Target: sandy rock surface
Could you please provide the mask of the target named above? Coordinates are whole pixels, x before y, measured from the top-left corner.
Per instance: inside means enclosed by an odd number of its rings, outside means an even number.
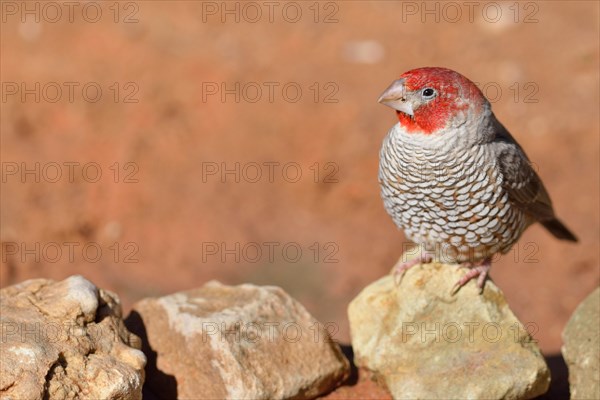
[[[569,380],[572,399],[600,399],[600,288],[597,288],[578,306],[566,327],[563,333],[564,343],[562,352],[569,369]]]
[[[80,398],[125,399],[137,400],[141,398],[146,358],[140,350],[141,344],[139,338],[129,332],[123,324],[119,299],[115,294],[98,288],[81,276],[72,276],[63,281],[57,282],[44,279],[29,280],[0,290],[0,310],[2,330],[2,339],[0,346],[0,397],[8,399],[38,399],[51,400]]]
[[[330,339],[326,327],[314,319],[302,306],[278,287],[249,285],[228,286],[212,281],[198,289],[158,298],[145,299],[135,304],[133,313],[128,319],[128,326],[142,337],[149,346],[145,351],[149,355],[148,388],[154,395],[164,398],[277,399],[293,398],[298,399],[313,398],[334,388],[348,376],[349,364],[337,344]]]
[[[411,399],[437,398],[504,399],[527,399],[546,393],[550,380],[549,371],[537,345],[509,308],[501,291],[489,280],[482,295],[472,280],[455,295],[451,295],[452,286],[466,271],[452,265],[428,264],[415,266],[406,273],[399,286],[395,285],[392,275],[386,276],[366,287],[351,303],[348,310],[356,365],[371,370],[388,389],[394,398]]]

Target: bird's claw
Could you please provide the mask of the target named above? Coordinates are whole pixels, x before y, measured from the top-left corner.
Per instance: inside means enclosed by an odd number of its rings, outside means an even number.
[[[421,256],[408,261],[400,262],[400,259],[394,268],[393,274],[393,278],[395,286],[399,286],[407,270],[418,264],[423,263],[430,263],[432,260],[432,256],[425,254]]]
[[[466,263],[459,266],[469,268],[469,271],[456,282],[451,291],[451,295],[455,295],[458,291],[461,288],[473,278],[477,277],[477,286],[479,289],[479,294],[483,293],[485,282],[491,268],[491,259],[484,259],[480,264]]]

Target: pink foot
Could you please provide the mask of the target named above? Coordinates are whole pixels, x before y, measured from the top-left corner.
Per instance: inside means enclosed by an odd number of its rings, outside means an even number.
[[[431,255],[427,254],[422,254],[421,256],[411,260],[404,262],[400,263],[400,261],[395,265],[393,275],[394,282],[397,287],[400,284],[403,277],[407,270],[411,268],[416,265],[423,263],[430,263],[433,259]]]
[[[491,268],[491,258],[487,258],[476,264],[470,263],[465,263],[460,266],[462,267],[466,267],[470,269],[454,286],[451,293],[456,294],[458,290],[472,279],[477,278],[477,286],[482,294],[485,282]]]

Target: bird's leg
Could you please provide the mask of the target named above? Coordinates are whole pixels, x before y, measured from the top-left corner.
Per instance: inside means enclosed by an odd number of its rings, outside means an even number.
[[[394,267],[393,272],[393,279],[396,286],[400,284],[403,277],[406,271],[414,266],[418,264],[425,263],[430,263],[433,259],[432,255],[424,252],[422,252],[420,256],[414,258],[414,259],[403,261],[404,255],[400,258]]]
[[[472,279],[477,278],[477,285],[481,294],[482,294],[485,282],[491,268],[491,257],[488,257],[478,263],[464,263],[459,266],[462,267],[466,267],[470,269],[453,287],[451,293],[456,294],[460,288]]]

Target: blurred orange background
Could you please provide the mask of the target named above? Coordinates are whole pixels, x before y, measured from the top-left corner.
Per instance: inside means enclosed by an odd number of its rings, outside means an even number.
[[[393,111],[376,103],[377,96],[403,71],[422,66],[442,66],[457,70],[479,84],[493,104],[496,115],[524,147],[551,194],[559,217],[581,238],[577,245],[557,241],[538,225],[529,228],[513,251],[496,261],[490,276],[504,291],[516,315],[530,327],[545,354],[560,352],[561,332],[577,304],[599,284],[599,3],[586,1],[468,3],[360,1],[344,2],[234,2],[156,1],[78,3],[70,8],[62,3],[2,1],[1,122],[2,189],[1,194],[2,287],[35,277],[58,279],[80,273],[99,286],[117,292],[126,311],[141,298],[197,287],[214,278],[230,285],[248,282],[281,286],[300,301],[321,321],[335,323],[337,340],[349,342],[346,306],[362,288],[387,273],[403,251],[404,237],[384,211],[377,182],[378,150],[387,131],[396,121]]]

